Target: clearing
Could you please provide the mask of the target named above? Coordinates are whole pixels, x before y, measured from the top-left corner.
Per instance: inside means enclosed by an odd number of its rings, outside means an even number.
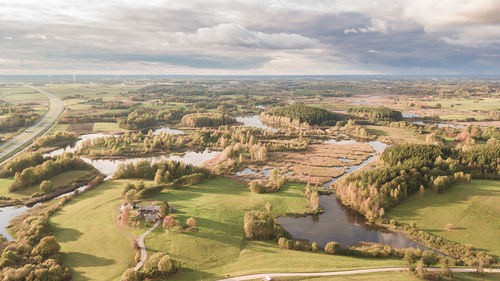
[[[469,184],[462,184],[454,185],[442,194],[435,194],[427,189],[423,198],[417,194],[410,196],[405,202],[388,211],[387,215],[399,222],[416,222],[417,228],[451,240],[465,244],[470,244],[476,248],[483,249],[498,260],[500,256],[500,213],[500,181],[482,180],[474,180]],[[450,230],[444,230],[448,223]]]

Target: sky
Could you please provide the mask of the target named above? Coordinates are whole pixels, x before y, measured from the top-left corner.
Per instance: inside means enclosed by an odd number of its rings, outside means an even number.
[[[0,74],[160,74],[205,75],[370,75],[380,74],[397,75],[471,75],[500,74],[500,0],[294,0],[289,1],[267,0],[214,0],[148,1],[132,0],[123,1],[89,0],[42,1],[36,0],[0,0]]]

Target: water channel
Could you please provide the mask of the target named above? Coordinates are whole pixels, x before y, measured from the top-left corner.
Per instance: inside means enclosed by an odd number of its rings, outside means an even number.
[[[312,242],[316,242],[322,246],[331,241],[337,242],[344,247],[353,245],[359,242],[372,242],[384,244],[399,249],[410,247],[424,249],[424,247],[408,238],[402,234],[389,231],[383,228],[367,224],[365,218],[358,213],[345,207],[334,195],[324,195],[320,197],[320,204],[324,210],[322,214],[313,216],[297,217],[280,217],[276,220],[295,238],[302,239],[306,239]],[[372,160],[379,153],[384,151],[387,145],[379,141],[368,142],[376,152],[360,164],[349,167],[344,176],[362,167]],[[325,142],[343,144],[356,143],[356,140],[335,142],[331,140]],[[341,176],[325,184],[325,189],[341,178]]]

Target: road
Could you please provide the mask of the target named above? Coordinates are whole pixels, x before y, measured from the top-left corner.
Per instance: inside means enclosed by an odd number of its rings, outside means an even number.
[[[42,134],[46,132],[54,123],[62,112],[64,107],[62,102],[59,98],[52,94],[42,89],[27,85],[26,87],[28,87],[45,95],[48,97],[50,104],[50,108],[44,117],[36,123],[28,128],[26,130],[5,142],[0,145],[0,163],[4,162],[13,156],[19,151],[28,146],[32,143],[33,139]]]
[[[393,272],[405,270],[408,268],[398,267],[392,267],[390,268],[386,268],[364,269],[343,271],[327,272],[300,273],[267,273],[248,275],[218,280],[219,281],[241,281],[248,280],[263,279],[267,277],[306,277],[329,276],[350,275],[367,273],[388,272]],[[476,272],[476,268],[451,268],[452,272],[461,273],[472,272]],[[500,273],[500,269],[484,269],[484,273]],[[429,271],[440,271],[440,268],[428,268]]]
[[[146,248],[144,242],[144,238],[149,234],[160,224],[160,220],[157,221],[157,222],[142,235],[137,239],[138,246],[141,252],[141,258],[140,260],[134,268],[134,271],[138,271],[144,264],[146,262],[147,254]]]

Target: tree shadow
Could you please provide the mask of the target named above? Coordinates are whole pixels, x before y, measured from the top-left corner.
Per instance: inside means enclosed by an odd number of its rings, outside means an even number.
[[[58,232],[57,239],[58,242],[61,243],[75,241],[76,241],[84,234],[80,231],[75,229],[68,228],[64,228],[60,227],[56,224],[54,224],[54,228],[55,232]]]
[[[111,259],[106,258],[88,254],[77,252],[64,252],[62,254],[65,261],[67,261],[65,264],[69,267],[86,267],[107,266],[112,265],[116,263],[116,261]]]

